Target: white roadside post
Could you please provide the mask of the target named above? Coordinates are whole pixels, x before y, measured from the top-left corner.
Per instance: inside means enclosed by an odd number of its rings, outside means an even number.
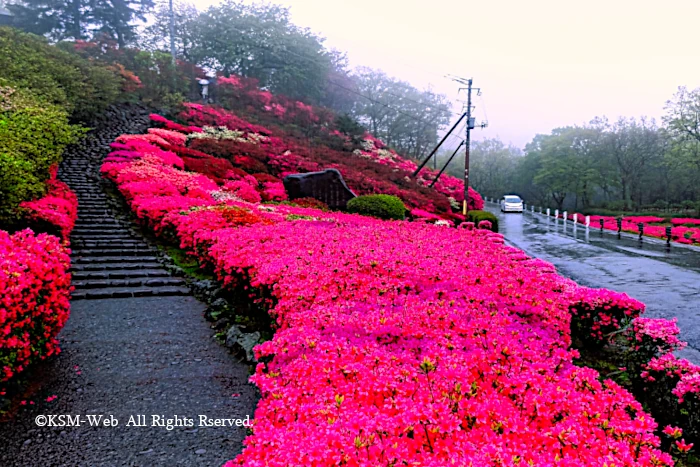
[[[547,208],[546,211],[546,216],[549,217],[550,215],[550,208]]]
[[[575,213],[573,215],[573,223],[576,224],[578,220],[578,215],[579,214]]]
[[[590,215],[587,215],[585,218],[585,224],[586,228],[589,228],[590,224]]]
[[[567,214],[569,213],[566,211],[564,211],[563,214],[564,223],[566,223],[568,219]]]
[[[555,219],[559,220],[558,219],[559,215],[559,210],[557,209],[555,209],[555,215],[554,213]]]

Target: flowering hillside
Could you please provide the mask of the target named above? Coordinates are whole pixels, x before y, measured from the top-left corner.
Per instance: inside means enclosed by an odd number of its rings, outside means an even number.
[[[253,378],[262,393],[252,433],[242,454],[228,465],[269,466],[505,465],[628,466],[673,465],[672,457],[660,449],[659,427],[629,392],[611,380],[600,381],[597,371],[572,364],[579,354],[570,347],[572,340],[599,342],[623,328],[632,342],[650,340],[648,355],[659,358],[677,347],[677,329],[658,320],[628,329],[627,325],[644,307],[624,294],[583,288],[557,275],[554,267],[505,245],[502,236],[464,222],[458,229],[413,222],[388,221],[297,206],[261,204],[262,199],[282,199],[279,182],[217,165],[220,159],[183,145],[188,141],[209,141],[213,148],[228,144],[255,144],[275,138],[257,127],[217,129],[176,124],[156,116],[168,129],[151,130],[147,135],[122,135],[101,169],[115,183],[140,220],[165,241],[174,241],[214,272],[227,289],[242,291],[276,318],[275,338],[255,348],[260,363]],[[676,380],[677,404],[695,404],[700,389],[693,386],[699,370],[691,366]],[[671,428],[677,452],[691,450],[680,428]],[[196,116],[208,109],[189,106]],[[660,365],[648,364],[646,377]]]
[[[339,132],[329,109],[313,107],[259,90],[254,80],[232,77],[219,79],[221,103],[232,110],[190,103],[178,117],[189,126],[218,128],[189,138],[185,149],[175,149],[179,155],[191,159],[202,158],[201,151],[220,159],[209,164],[208,170],[201,171],[219,182],[226,169],[237,168],[249,174],[270,174],[280,179],[289,174],[317,171],[332,168],[339,170],[352,190],[357,194],[379,193],[399,196],[410,209],[418,209],[437,214],[446,219],[462,220],[461,205],[464,198],[464,185],[461,180],[443,174],[434,188],[427,188],[437,173],[426,168],[414,179],[409,177],[417,167],[416,163],[402,157],[368,133],[358,139]],[[470,210],[483,209],[483,200],[477,192],[470,189]],[[179,125],[154,116],[156,120],[170,129],[183,129]]]

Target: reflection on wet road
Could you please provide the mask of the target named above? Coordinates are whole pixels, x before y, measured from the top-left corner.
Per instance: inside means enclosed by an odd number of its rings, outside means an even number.
[[[619,240],[615,233],[601,233],[596,229],[588,230],[582,226],[532,213],[518,214],[514,213],[502,214],[496,204],[487,203],[485,208],[498,216],[500,231],[509,243],[531,255],[554,264],[562,274],[585,286],[610,289],[624,292],[647,305],[646,317],[670,319],[677,316],[682,339],[689,343],[688,349],[677,354],[700,365],[700,248],[673,245],[669,248],[662,241],[645,239],[641,242],[633,235],[624,235]]]

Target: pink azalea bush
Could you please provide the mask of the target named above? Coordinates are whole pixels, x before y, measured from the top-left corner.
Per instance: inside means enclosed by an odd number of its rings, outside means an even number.
[[[644,224],[643,234],[647,236],[666,239],[666,230],[665,226],[655,224],[665,222],[665,219],[653,216],[630,216],[622,218],[622,230],[626,232],[639,234],[639,223]],[[679,218],[671,220],[672,227],[671,238],[673,242],[685,244],[700,244],[700,227],[695,228],[685,226],[688,224],[695,224],[700,225],[700,219]],[[603,221],[603,228],[607,230],[618,231],[617,218],[610,216],[590,216],[591,228],[600,228],[600,222]],[[580,223],[585,223],[585,216],[579,213],[577,221]],[[568,217],[572,220],[572,214]]]
[[[400,197],[407,206],[431,212],[449,220],[465,220],[453,217],[452,211],[461,211],[464,198],[464,185],[462,180],[444,173],[432,189],[445,197],[438,204],[428,201],[421,190],[430,185],[438,172],[425,167],[416,179],[409,178],[418,166],[415,162],[401,156],[389,148],[380,140],[367,133],[363,137],[360,146],[350,153],[346,152],[338,153],[329,147],[312,148],[304,147],[282,127],[282,131],[254,125],[245,120],[238,114],[199,104],[186,104],[187,110],[180,115],[183,120],[198,126],[223,126],[232,129],[274,137],[265,144],[270,147],[267,163],[280,178],[292,173],[317,171],[327,168],[336,168],[342,173],[351,188],[358,194],[384,193]],[[260,90],[256,80],[232,75],[218,79],[220,101],[231,108],[249,113],[261,118],[279,122],[316,130],[344,145],[349,144],[349,138],[334,128],[335,115],[328,109],[311,106],[301,102]],[[483,198],[474,190],[469,188],[469,210],[483,210]],[[364,175],[372,171],[376,172],[370,177]],[[363,165],[371,161],[369,168]]]
[[[62,328],[69,316],[70,275],[68,250],[60,243],[57,237],[46,234],[34,235],[32,231],[27,229],[11,235],[0,229],[0,383],[8,380],[31,364],[59,352],[56,336]]]
[[[29,365],[59,352],[57,336],[68,318],[69,312],[70,281],[69,236],[74,227],[77,216],[77,197],[66,184],[56,179],[57,167],[53,166],[50,171],[46,194],[41,198],[20,203],[25,224],[32,228],[12,234],[0,229],[0,384],[26,369]]]
[[[55,179],[51,179],[46,182],[48,190],[45,196],[36,200],[22,202],[19,207],[25,211],[25,217],[31,226],[43,230],[48,230],[55,231],[60,235],[64,242],[68,242],[69,236],[75,225],[78,204],[76,196],[64,182]]]
[[[687,224],[692,225],[700,225],[700,219],[696,218],[675,218],[671,220],[671,222],[674,226],[685,225]]]
[[[626,466],[673,465],[671,457],[660,450],[656,423],[630,393],[611,380],[600,381],[597,371],[573,365],[579,353],[572,349],[572,318],[588,320],[574,335],[595,340],[608,339],[609,332],[624,332],[643,307],[624,294],[583,288],[557,274],[553,266],[506,245],[501,235],[469,225],[462,229],[442,228],[426,223],[378,220],[366,217],[285,205],[269,206],[244,201],[235,193],[239,185],[222,188],[202,175],[185,172],[146,150],[141,158],[105,162],[102,173],[114,180],[139,219],[165,239],[173,240],[216,274],[225,288],[242,293],[274,317],[277,329],[274,338],[254,349],[260,362],[252,379],[262,392],[253,431],[242,454],[226,465],[273,466],[507,465]],[[653,347],[672,348],[673,328],[643,320],[629,339]],[[695,390],[693,379],[679,389],[686,398]],[[253,181],[241,175],[236,181],[254,187]]]

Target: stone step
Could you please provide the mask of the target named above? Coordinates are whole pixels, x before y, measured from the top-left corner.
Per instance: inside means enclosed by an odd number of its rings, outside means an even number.
[[[82,281],[87,280],[127,279],[134,278],[155,278],[170,277],[169,273],[162,269],[153,268],[155,269],[116,269],[112,270],[86,271],[76,271],[72,273],[73,280],[78,280]]]
[[[103,231],[124,230],[124,226],[116,221],[112,223],[83,223],[79,218],[77,222],[76,220],[75,229],[79,232],[83,230],[98,230]]]
[[[156,261],[128,261],[121,257],[122,261],[105,263],[93,263],[89,262],[85,263],[79,263],[73,262],[71,266],[71,271],[74,272],[109,271],[126,270],[154,270],[162,267],[162,264]]]
[[[117,222],[111,214],[109,215],[105,213],[101,214],[102,215],[97,214],[87,215],[79,213],[78,217],[76,222],[79,221],[84,224],[91,222],[99,224],[113,223]]]
[[[145,249],[149,249],[149,246],[145,242],[136,240],[117,240],[87,241],[73,240],[71,244],[71,248],[74,254],[86,250],[122,250]]]
[[[91,238],[99,239],[110,238],[122,238],[126,239],[141,238],[139,237],[134,237],[128,230],[120,229],[74,229],[71,235],[71,239],[81,238],[87,240]]]
[[[102,210],[95,212],[87,212],[78,210],[78,221],[84,222],[91,221],[115,221],[114,213]]]
[[[140,238],[121,231],[116,231],[112,233],[104,231],[98,231],[101,233],[85,233],[77,234],[73,232],[71,235],[71,241],[74,245],[77,241],[83,242],[115,241],[126,241],[139,240]]]
[[[79,206],[80,205],[85,203],[94,202],[104,202],[108,200],[108,198],[103,194],[98,194],[100,195],[94,194],[96,195],[78,195],[77,197]]]
[[[80,258],[91,257],[114,256],[131,256],[135,257],[146,256],[152,256],[154,252],[149,248],[141,248],[101,249],[90,249],[76,248],[72,249],[72,257],[76,257]]]
[[[84,221],[87,220],[114,220],[114,216],[111,212],[107,212],[108,208],[91,208],[88,210],[81,210],[79,209],[78,213],[79,219]]]
[[[143,287],[147,288],[164,287],[184,286],[185,282],[182,278],[166,277],[155,278],[145,277],[143,278],[113,279],[100,279],[74,280],[72,283],[76,290],[93,289],[118,288],[139,288]]]
[[[111,287],[100,289],[91,289],[79,290],[72,293],[72,300],[87,299],[98,299],[121,298],[157,296],[174,296],[189,295],[190,291],[187,287],[179,286],[170,286],[166,287],[150,287],[128,288]]]
[[[127,261],[132,262],[136,261],[133,256],[129,257],[114,255],[108,256],[74,256],[71,261],[75,264],[82,264],[119,263],[123,263]],[[152,256],[138,256],[138,263],[145,262],[157,262],[158,257]],[[131,259],[124,259],[126,258],[133,258]]]

